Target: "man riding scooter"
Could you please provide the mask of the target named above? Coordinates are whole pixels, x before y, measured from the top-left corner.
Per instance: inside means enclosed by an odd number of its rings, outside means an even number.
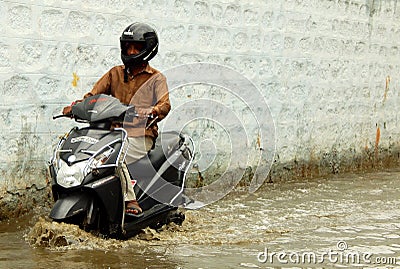
[[[148,62],[157,54],[159,42],[156,31],[150,26],[146,24],[137,22],[130,25],[124,30],[120,38],[121,57],[123,65],[114,66],[97,81],[92,90],[84,95],[84,98],[99,94],[107,94],[117,98],[121,103],[133,105],[139,115],[139,119],[133,119],[133,123],[126,123],[126,128],[129,142],[125,162],[118,170],[124,192],[126,215],[137,217],[141,216],[142,210],[137,201],[132,182],[127,166],[143,157],[151,150],[158,135],[158,129],[156,121],[149,126],[145,123],[140,125],[140,121],[145,122],[151,114],[159,121],[166,117],[169,112],[171,107],[169,98],[167,82],[165,76],[159,71],[151,67]],[[71,114],[71,106],[68,106],[63,109],[63,115]]]

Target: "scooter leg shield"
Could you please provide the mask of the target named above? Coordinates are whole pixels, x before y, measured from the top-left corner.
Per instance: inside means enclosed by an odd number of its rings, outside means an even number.
[[[54,205],[50,213],[50,217],[54,220],[61,221],[69,218],[84,212],[88,210],[91,202],[91,198],[86,195],[82,193],[77,193],[58,199]]]

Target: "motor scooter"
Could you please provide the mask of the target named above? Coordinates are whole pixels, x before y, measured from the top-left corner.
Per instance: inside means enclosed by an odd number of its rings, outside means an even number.
[[[186,177],[194,158],[194,144],[189,136],[175,132],[166,132],[159,135],[152,150],[145,156],[136,162],[127,165],[138,202],[144,212],[138,216],[126,216],[124,196],[120,177],[117,171],[119,166],[123,165],[128,142],[128,137],[126,129],[121,127],[114,127],[127,122],[132,122],[137,115],[134,106],[124,105],[117,99],[108,95],[100,94],[86,98],[82,101],[72,106],[72,115],[55,115],[54,119],[66,117],[74,119],[77,123],[84,123],[83,127],[74,126],[68,133],[61,137],[54,151],[48,166],[52,181],[51,185],[53,197],[55,202],[50,213],[50,218],[55,221],[75,224],[86,230],[97,231],[104,236],[116,238],[128,238],[138,233],[145,227],[158,228],[172,222],[180,224],[184,221],[185,216],[181,209],[193,201],[184,194]],[[146,128],[157,120],[149,116]]]

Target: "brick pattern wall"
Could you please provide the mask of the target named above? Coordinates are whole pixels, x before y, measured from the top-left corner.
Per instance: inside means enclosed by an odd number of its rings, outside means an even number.
[[[222,1],[182,0],[109,0],[105,1],[83,0],[48,0],[40,2],[24,0],[0,2],[0,75],[0,128],[0,182],[5,183],[5,192],[16,193],[33,185],[40,189],[45,186],[44,169],[57,137],[74,124],[67,121],[51,121],[51,116],[57,114],[63,106],[81,97],[102,74],[115,64],[120,64],[118,39],[122,30],[133,21],[144,21],[156,26],[161,41],[159,53],[151,64],[162,71],[181,64],[196,62],[209,62],[229,66],[250,79],[259,89],[267,101],[276,126],[276,146],[275,165],[295,170],[299,162],[316,164],[336,173],[345,166],[360,167],[364,159],[393,154],[400,142],[398,115],[399,94],[398,87],[400,20],[397,0],[284,0]],[[207,91],[198,86],[186,89],[186,96],[203,96]],[[176,107],[186,99],[181,96],[170,96]],[[220,100],[230,105],[232,96],[219,95]],[[205,130],[210,126],[201,123]],[[209,169],[210,176],[216,172]]]

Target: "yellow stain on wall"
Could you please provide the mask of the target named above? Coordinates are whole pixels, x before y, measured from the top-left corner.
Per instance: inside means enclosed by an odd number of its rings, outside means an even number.
[[[77,87],[77,84],[80,78],[79,77],[74,71],[72,75],[74,76],[73,77],[72,86],[75,87]]]
[[[383,100],[384,103],[386,101],[388,90],[389,92],[391,77],[389,76],[386,77],[385,90]]]
[[[258,134],[257,137],[257,146],[259,150],[261,147],[261,141],[260,134]]]

